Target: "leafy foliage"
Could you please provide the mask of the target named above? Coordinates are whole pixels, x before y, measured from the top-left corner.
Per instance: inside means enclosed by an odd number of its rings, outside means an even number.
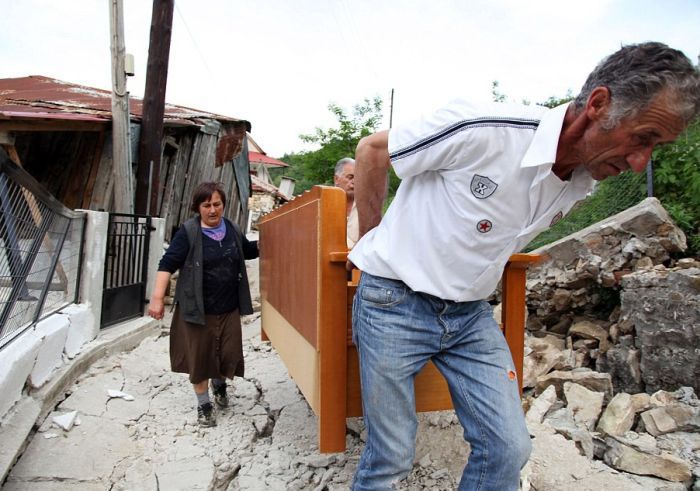
[[[492,87],[491,93],[493,102],[506,102],[507,98],[507,96],[501,92],[499,87],[500,85],[498,81],[494,80],[491,85]]]
[[[657,148],[653,155],[653,195],[659,199],[674,221],[687,234],[688,248],[684,255],[691,256],[700,254],[700,121],[696,121],[674,143]],[[616,177],[606,179],[597,186],[595,193],[578,205],[560,222],[534,239],[528,246],[528,251],[552,242],[635,205],[646,197],[646,175],[626,172]]]
[[[329,128],[315,128],[314,133],[301,135],[300,139],[307,143],[315,144],[320,147],[316,150],[284,155],[281,160],[289,164],[289,168],[283,171],[285,175],[296,180],[295,192],[300,193],[318,184],[325,184],[332,185],[333,181],[334,168],[337,161],[345,157],[354,157],[356,147],[360,139],[375,132],[382,119],[382,100],[379,96],[372,99],[365,98],[363,102],[354,106],[350,115],[345,109],[334,103],[329,104],[328,108],[337,120],[337,127]],[[274,176],[277,180],[281,176]]]
[[[700,255],[700,120],[696,120],[674,143],[659,148],[653,153],[654,171],[654,194],[661,202],[679,227],[683,229],[687,237],[689,246],[688,255]]]
[[[594,193],[583,201],[579,202],[563,219],[550,228],[539,235],[526,247],[525,251],[530,251],[560,239],[637,204],[646,197],[646,175],[626,172],[617,176],[608,178],[598,184]]]
[[[538,103],[538,105],[544,106],[549,108],[553,108],[565,103],[570,102],[575,98],[570,89],[569,89],[564,97],[559,97],[551,96],[546,100],[542,102]]]

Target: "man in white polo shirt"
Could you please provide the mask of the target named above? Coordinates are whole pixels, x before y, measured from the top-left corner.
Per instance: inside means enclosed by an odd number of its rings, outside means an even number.
[[[448,381],[455,410],[472,450],[460,484],[459,490],[518,490],[519,471],[529,457],[531,445],[519,398],[517,381],[508,376],[514,369],[511,354],[485,299],[494,291],[508,257],[560,218],[592,189],[594,182],[628,169],[643,172],[655,145],[673,141],[700,111],[700,75],[685,55],[658,42],[627,46],[600,62],[574,102],[550,110],[543,107],[501,104],[475,105],[459,101],[423,120],[364,138],[357,147],[355,172],[356,196],[361,238],[349,256],[349,262],[364,271],[353,304],[353,337],[359,353],[364,416],[369,436],[353,481],[353,490],[388,489],[411,471],[415,449],[416,423],[413,377],[431,359]],[[382,219],[381,208],[386,195],[387,170],[391,164],[402,182],[391,205]]]

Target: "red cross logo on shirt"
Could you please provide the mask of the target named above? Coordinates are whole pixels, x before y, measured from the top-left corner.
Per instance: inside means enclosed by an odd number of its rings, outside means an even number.
[[[477,230],[481,233],[486,233],[492,230],[492,222],[489,220],[485,219],[480,221],[479,221],[477,225]]]

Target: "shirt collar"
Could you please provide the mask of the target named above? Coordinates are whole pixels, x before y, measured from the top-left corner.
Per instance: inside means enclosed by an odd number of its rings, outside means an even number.
[[[569,103],[565,103],[552,109],[545,111],[541,118],[533,139],[521,162],[521,167],[533,167],[547,164],[551,166],[555,162],[558,143],[564,119]]]

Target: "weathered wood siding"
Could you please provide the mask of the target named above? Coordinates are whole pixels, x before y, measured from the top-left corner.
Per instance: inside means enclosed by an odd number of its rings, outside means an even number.
[[[226,217],[245,229],[247,219],[247,198],[250,193],[250,181],[245,122],[226,122],[223,127],[218,121],[211,120],[202,126],[170,126],[165,129],[160,176],[158,207],[151,215],[166,218],[166,240],[170,239],[173,231],[192,215],[190,206],[192,191],[202,181],[218,181],[223,183],[227,196]],[[53,195],[71,209],[81,208],[95,210],[112,211],[114,203],[114,187],[111,132],[103,126],[89,131],[75,131],[59,127],[48,131],[15,131],[15,144],[24,168]],[[138,128],[132,126],[132,162],[137,162]],[[222,138],[226,139],[223,152],[221,142]],[[218,164],[224,158],[229,159]]]
[[[243,229],[247,218],[247,201],[241,202],[233,160],[225,162],[217,166],[215,160],[218,142],[218,129],[208,124],[195,134],[190,130],[183,133],[169,132],[170,142],[166,147],[170,146],[174,151],[165,151],[161,164],[161,195],[159,215],[166,219],[166,240],[170,239],[174,230],[193,214],[190,210],[192,192],[199,183],[206,181],[217,181],[222,183],[227,195],[226,217],[236,223]],[[248,167],[246,145],[234,159],[244,158]],[[249,189],[250,182],[240,183]]]

